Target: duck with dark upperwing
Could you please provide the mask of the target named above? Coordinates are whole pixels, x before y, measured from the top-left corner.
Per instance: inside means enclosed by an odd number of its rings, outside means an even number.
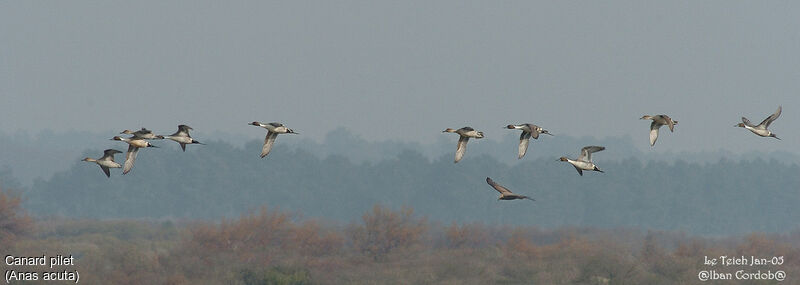
[[[454,133],[459,134],[459,139],[456,152],[455,157],[454,163],[458,163],[464,155],[466,150],[466,146],[470,138],[474,138],[479,139],[484,137],[483,132],[477,131],[470,127],[464,127],[457,130],[450,128],[445,129],[443,132]]]
[[[121,168],[122,166],[114,161],[114,154],[121,153],[123,152],[113,149],[106,149],[103,156],[99,159],[95,159],[87,157],[82,160],[88,162],[93,162],[100,166],[102,170],[107,177],[110,177],[110,168]]]
[[[737,127],[741,127],[751,131],[751,132],[762,137],[773,137],[780,140],[774,133],[767,129],[771,123],[775,121],[780,115],[783,107],[779,106],[776,112],[769,116],[765,119],[758,125],[753,125],[747,118],[743,117],[742,118],[743,123],[740,123],[734,126]]]
[[[658,137],[660,127],[666,125],[667,125],[672,133],[674,130],[674,126],[678,124],[678,122],[673,120],[667,115],[658,115],[652,116],[648,115],[644,115],[639,119],[646,120],[652,120],[650,127],[650,143],[651,147],[654,145]]]
[[[512,125],[511,124],[506,127],[508,129],[518,129],[522,130],[519,143],[518,150],[518,159],[521,159],[526,153],[530,139],[538,139],[539,134],[543,134],[552,135],[546,130],[536,125],[527,123],[526,124]]]
[[[133,137],[129,138],[123,138],[118,136],[114,136],[111,140],[123,141],[129,144],[128,150],[126,154],[126,161],[125,159],[122,175],[126,174],[131,171],[137,156],[139,148],[143,148],[152,147],[157,148],[157,146],[152,145],[146,140],[142,138]]]
[[[532,201],[535,201],[535,199],[522,195],[512,193],[511,191],[503,186],[500,185],[493,181],[491,178],[487,177],[486,180],[487,183],[500,193],[498,200],[507,200],[524,199],[528,199]]]
[[[274,122],[265,124],[263,123],[255,121],[249,124],[252,125],[264,128],[268,130],[263,147],[262,146],[261,158],[263,158],[269,154],[273,145],[278,134],[299,134],[288,128],[281,123]]]
[[[193,139],[189,134],[189,130],[194,130],[187,125],[182,124],[178,126],[178,131],[173,134],[168,136],[164,136],[164,138],[172,140],[180,144],[181,149],[185,152],[185,148],[187,144],[203,144],[198,141]]]
[[[157,139],[164,139],[164,137],[160,135],[156,135],[152,133],[152,131],[145,128],[141,128],[141,130],[137,131],[125,130],[120,133],[121,134],[127,134],[132,135],[131,139],[146,139],[150,140]]]
[[[580,156],[575,160],[570,159],[566,157],[560,157],[559,161],[565,161],[573,165],[579,174],[583,177],[583,170],[591,171],[595,171],[603,173],[592,161],[592,153],[601,151],[605,149],[605,147],[599,146],[587,146],[582,148]]]

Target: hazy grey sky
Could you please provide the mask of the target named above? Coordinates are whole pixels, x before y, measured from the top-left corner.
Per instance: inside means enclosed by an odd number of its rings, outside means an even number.
[[[656,151],[727,149],[740,152],[752,149],[796,151],[800,137],[800,3],[787,1],[212,1],[2,1],[0,11],[0,132],[55,130],[116,130],[143,127],[169,133],[181,122],[195,127],[195,136],[220,131],[260,138],[265,132],[246,124],[252,121],[279,121],[315,140],[341,125],[370,140],[391,139],[426,142],[434,141],[444,128],[469,125],[484,131],[490,138],[507,134],[501,127],[511,122],[535,122],[557,134],[600,137],[630,135],[647,148],[649,122],[637,120],[644,114],[666,113],[680,122],[675,133],[660,136]],[[783,141],[758,137],[734,126],[743,115],[758,123],[780,106],[784,108],[783,116],[771,126]]]

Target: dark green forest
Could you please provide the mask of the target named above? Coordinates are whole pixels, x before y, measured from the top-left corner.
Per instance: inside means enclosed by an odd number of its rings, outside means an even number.
[[[719,158],[701,162],[676,159],[667,163],[632,149],[630,140],[598,140],[555,137],[532,142],[528,156],[519,161],[509,160],[515,156],[515,139],[510,135],[505,141],[473,141],[465,158],[458,165],[451,162],[456,143],[436,145],[441,153],[431,158],[431,149],[403,143],[368,143],[358,139],[347,141],[329,137],[330,145],[281,138],[267,159],[258,158],[262,142],[254,140],[240,147],[221,141],[206,141],[207,145],[189,147],[184,154],[170,141],[157,142],[163,148],[141,150],[132,173],[122,176],[117,168],[108,180],[96,165],[78,161],[85,156],[97,156],[101,149],[76,153],[73,166],[46,179],[38,179],[29,187],[22,187],[23,205],[33,216],[83,218],[218,219],[224,217],[236,217],[250,210],[264,206],[309,217],[344,222],[354,221],[376,204],[397,208],[405,206],[430,219],[442,222],[502,224],[551,228],[566,226],[617,227],[684,231],[696,234],[724,235],[754,232],[787,232],[797,229],[800,218],[800,167],[796,164],[761,158],[732,160]],[[561,154],[574,157],[583,142],[607,145],[608,150],[595,154],[594,161],[607,173],[587,173],[582,177],[568,164],[556,161]],[[496,192],[484,182],[487,176],[517,193],[534,197],[536,201],[498,201]],[[343,149],[342,154],[323,152],[326,148]],[[491,147],[508,156],[485,151]],[[364,156],[352,157],[360,148]],[[124,155],[117,155],[117,161],[124,162]]]

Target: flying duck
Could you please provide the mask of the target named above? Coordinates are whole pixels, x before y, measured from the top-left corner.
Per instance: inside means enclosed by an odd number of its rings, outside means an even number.
[[[538,140],[539,134],[543,134],[552,135],[546,130],[536,125],[527,123],[526,124],[512,125],[511,124],[506,127],[508,129],[518,129],[522,130],[519,143],[518,150],[518,159],[521,159],[525,154],[528,147],[529,141],[531,137]]]
[[[189,134],[189,130],[194,130],[187,125],[182,124],[178,126],[178,131],[173,134],[168,136],[164,136],[164,138],[172,140],[180,144],[180,146],[185,153],[185,148],[187,144],[203,144],[198,141],[193,139]]]
[[[767,129],[771,123],[777,119],[780,115],[783,107],[779,106],[776,112],[769,116],[765,119],[758,125],[753,125],[747,118],[743,117],[742,118],[743,123],[740,123],[734,126],[744,128],[762,137],[773,137],[780,140],[774,133]]]
[[[659,130],[661,126],[667,125],[672,133],[674,129],[674,126],[678,124],[678,122],[673,120],[667,115],[657,115],[653,116],[645,115],[640,118],[642,120],[652,120],[650,127],[650,143],[651,147],[654,145],[658,137]]]
[[[249,124],[252,125],[264,128],[268,130],[262,150],[260,157],[263,158],[269,154],[273,145],[278,134],[299,134],[290,129],[286,127],[282,123],[274,122],[265,124],[260,122],[255,121]]]
[[[93,162],[100,166],[100,167],[107,177],[110,177],[110,168],[121,168],[121,165],[114,161],[114,154],[121,153],[123,152],[113,149],[106,149],[103,156],[99,159],[95,159],[88,157],[85,158],[81,161]]]
[[[457,130],[450,128],[445,129],[443,132],[453,133],[457,133],[460,137],[458,142],[454,163],[458,163],[462,158],[465,153],[467,144],[470,138],[474,138],[479,139],[484,137],[483,132],[477,131],[470,127],[464,127]]]
[[[605,147],[599,146],[586,146],[581,149],[581,153],[579,157],[575,160],[570,159],[566,157],[562,156],[559,160],[568,162],[573,165],[578,172],[582,176],[583,174],[583,170],[592,171],[597,171],[603,173],[592,161],[592,153],[601,151],[605,149]]]
[[[491,179],[492,178],[487,177],[486,180],[487,183],[500,193],[498,200],[507,200],[524,199],[528,199],[532,201],[536,200],[530,197],[512,193],[510,190],[505,187],[498,184]]]
[[[135,161],[139,148],[153,147],[158,148],[146,140],[142,138],[137,138],[136,136],[129,138],[123,138],[119,136],[114,136],[111,140],[123,141],[129,144],[128,150],[126,154],[126,159],[124,163],[123,171],[123,175],[131,171]]]

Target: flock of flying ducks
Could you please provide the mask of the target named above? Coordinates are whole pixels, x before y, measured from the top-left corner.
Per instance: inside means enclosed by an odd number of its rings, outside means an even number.
[[[134,132],[127,129],[120,133],[132,135],[131,137],[125,138],[118,136],[113,137],[111,140],[126,142],[129,145],[124,164],[124,167],[114,161],[114,155],[123,152],[113,149],[106,149],[103,156],[99,159],[85,158],[81,161],[93,162],[99,165],[107,177],[110,177],[110,168],[123,168],[123,175],[131,171],[135,161],[139,148],[158,147],[152,144],[147,140],[162,139],[169,139],[178,142],[184,152],[186,144],[203,144],[195,140],[189,135],[189,130],[193,129],[186,125],[178,125],[178,131],[168,136],[156,135],[146,128]]]
[[[125,130],[119,134],[127,134],[132,136],[125,138],[115,135],[111,140],[121,141],[129,144],[124,167],[114,161],[114,155],[123,152],[113,149],[106,149],[103,156],[99,159],[85,158],[81,161],[93,162],[100,166],[106,176],[110,178],[110,168],[123,168],[123,176],[132,170],[139,148],[156,147],[148,141],[153,140],[169,139],[177,142],[185,153],[186,144],[203,144],[189,136],[189,132],[192,128],[183,124],[178,126],[178,131],[169,136],[157,135],[145,128],[138,131]],[[581,149],[580,155],[574,160],[563,156],[558,160],[570,163],[577,171],[583,177],[583,171],[595,171],[603,173],[592,161],[592,154],[604,150],[604,146],[586,146]],[[268,131],[259,157],[263,158],[269,154],[276,139],[279,134],[299,134],[281,123],[274,122],[265,124],[255,121],[248,125],[262,127]],[[509,125],[505,128],[521,130],[518,148],[518,159],[522,158],[526,153],[531,138],[538,139],[540,134],[552,135],[546,130],[534,124],[524,123],[526,124]],[[470,127],[464,127],[459,129],[446,128],[443,132],[459,134],[459,138],[454,163],[458,163],[463,157],[466,152],[466,147],[470,138],[480,139],[485,137],[483,133]],[[767,127],[780,116],[782,109],[779,105],[776,112],[769,116],[757,125],[752,124],[747,118],[742,117],[742,123],[738,123],[735,127],[742,127],[761,137],[771,137],[780,139]],[[642,120],[652,120],[649,135],[651,147],[655,145],[661,127],[667,125],[671,133],[679,122],[663,114],[654,116],[646,115],[641,117]],[[501,194],[497,200],[507,200],[524,199],[535,200],[527,196],[516,194],[487,177],[486,182]]]

